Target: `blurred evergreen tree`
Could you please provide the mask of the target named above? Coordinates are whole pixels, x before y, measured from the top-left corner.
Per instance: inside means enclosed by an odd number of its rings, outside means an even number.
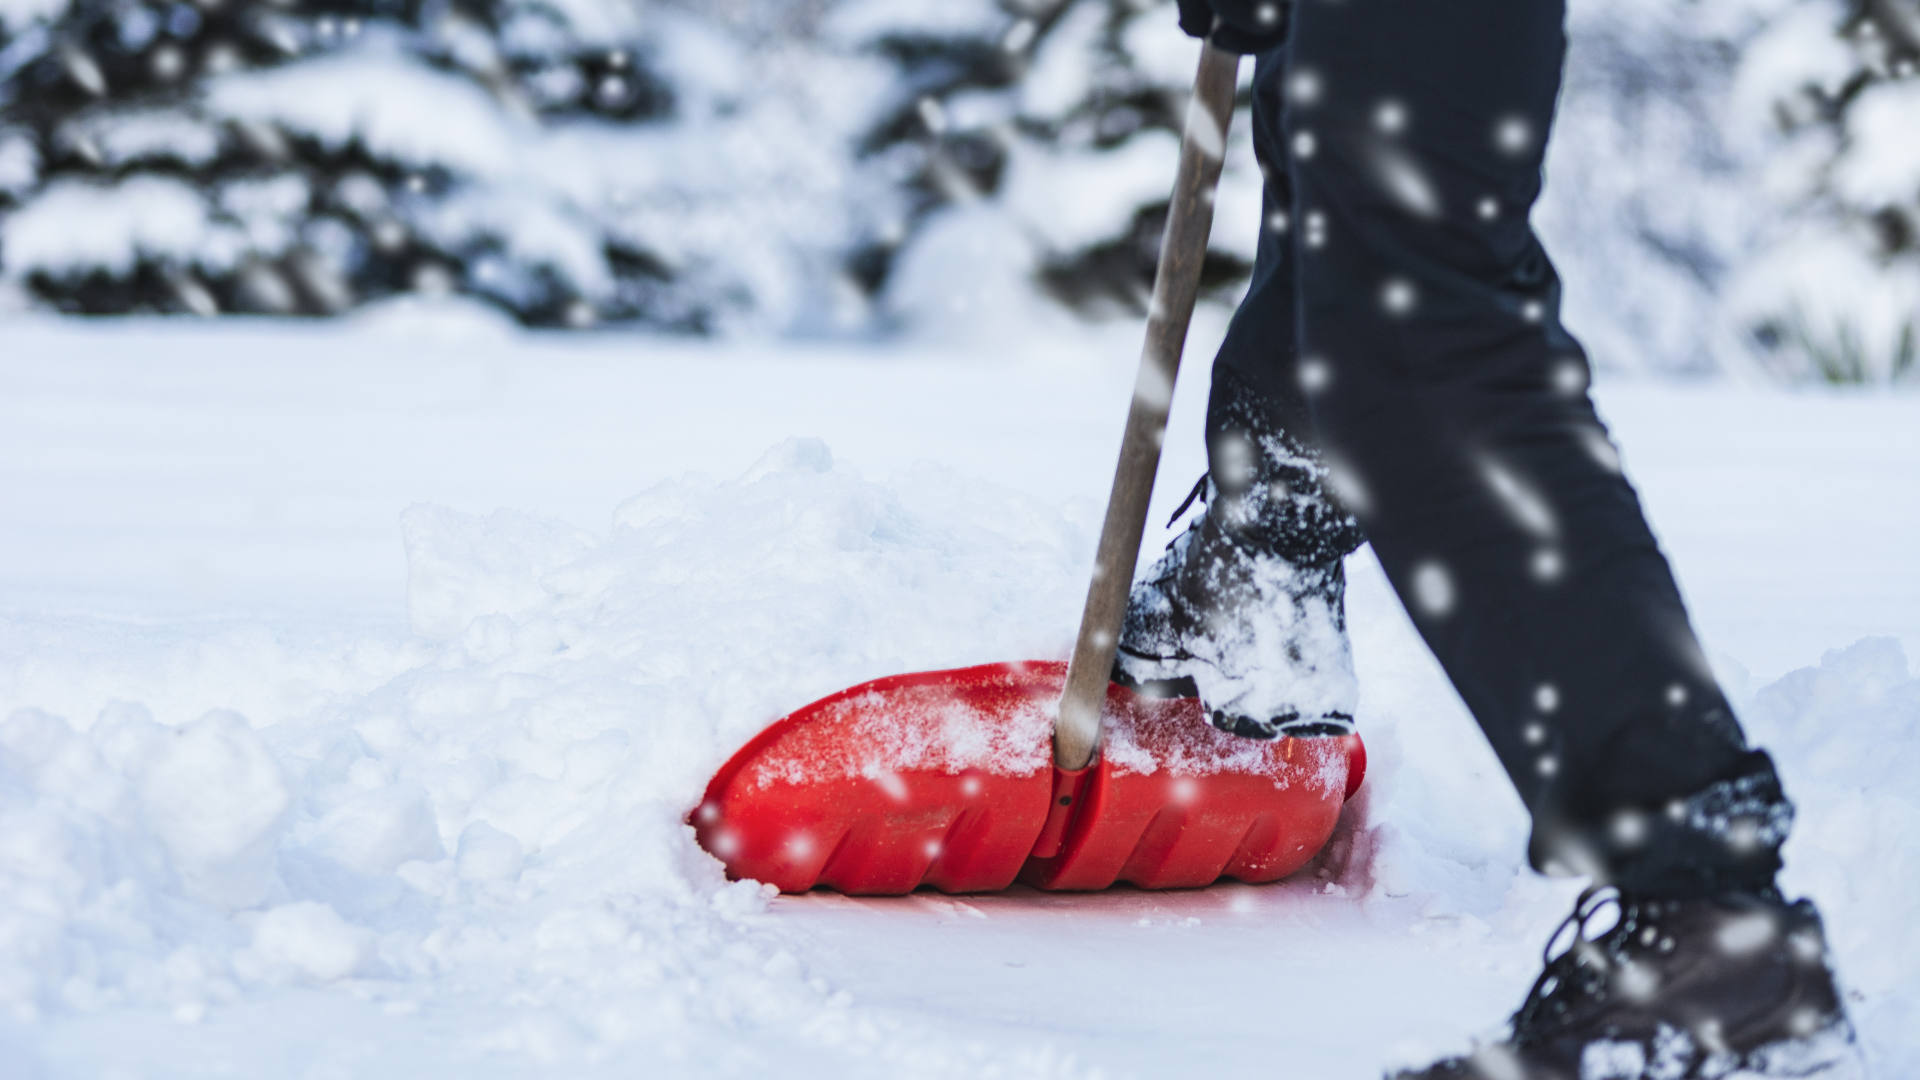
[[[544,191],[531,198],[575,233],[549,251],[515,232],[527,224],[511,205],[489,207],[473,197],[499,178],[482,175],[505,148],[487,142],[498,131],[459,129],[479,111],[498,110],[509,124],[655,124],[675,112],[675,89],[651,64],[655,45],[633,19],[581,30],[580,7],[532,0],[73,0],[9,5],[0,32],[0,211],[8,219],[0,258],[35,297],[63,311],[93,313],[164,311],[326,314],[403,291],[464,292],[490,299],[530,325],[580,325],[607,317],[699,328],[709,301],[676,288],[666,259],[638,238],[604,227],[572,192]]]
[[[480,296],[530,325],[579,326],[611,320],[700,332],[743,326],[783,332],[857,332],[917,315],[901,294],[914,261],[952,264],[918,286],[938,304],[975,289],[992,312],[1035,290],[1086,315],[1145,311],[1194,54],[1163,0],[0,0],[0,267],[32,300],[63,311],[330,314],[403,292]],[[1571,273],[1625,275],[1613,308],[1595,301],[1580,313],[1600,351],[1712,367],[1728,324],[1775,371],[1790,378],[1879,381],[1920,376],[1919,0],[1857,0],[1843,17],[1825,0],[1731,0],[1722,8],[1591,10],[1578,25],[1553,185],[1563,196],[1542,215]],[[1262,222],[1244,113],[1236,122],[1205,284],[1224,300],[1245,280]],[[1724,302],[1732,323],[1697,317]]]
[[[866,159],[880,162],[908,193],[903,216],[885,235],[869,238],[852,254],[852,276],[871,292],[883,286],[899,250],[940,209],[984,201],[1001,206],[1029,235],[1036,251],[1035,281],[1049,296],[1084,314],[1145,313],[1166,216],[1175,150],[1190,89],[1195,46],[1180,35],[1172,3],[1155,0],[999,0],[957,28],[892,27],[865,41],[900,73],[895,94],[859,147]],[[1258,182],[1246,144],[1245,92],[1227,182],[1243,213],[1222,224],[1203,271],[1203,288],[1216,297],[1230,293],[1248,277],[1258,221]]]
[[[755,319],[779,329],[859,328],[881,310],[897,256],[944,207],[985,204],[1001,208],[1032,240],[1031,278],[1081,312],[1145,310],[1193,49],[1175,30],[1171,4],[1117,0],[958,0],[932,5],[786,0],[620,3],[580,0],[11,0],[0,20],[0,261],[38,301],[69,312],[187,311],[328,314],[401,292],[457,292],[486,298],[527,324],[575,326],[616,319],[698,331]],[[1247,275],[1253,236],[1210,256],[1206,284],[1228,290]],[[581,131],[589,163],[513,161],[551,153],[548,131]],[[814,114],[780,100],[813,83],[823,86]],[[660,133],[654,142],[592,141],[609,130]]]
[[[1787,378],[1847,383],[1886,383],[1920,379],[1920,0],[1854,0],[1837,24],[1824,3],[1792,7],[1749,51],[1742,71],[1744,96],[1763,108],[1775,139],[1768,179],[1786,211],[1780,237],[1734,289],[1735,312],[1774,368]]]

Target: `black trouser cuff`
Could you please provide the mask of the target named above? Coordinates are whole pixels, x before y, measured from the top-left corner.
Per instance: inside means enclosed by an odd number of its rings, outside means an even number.
[[[1791,827],[1795,807],[1785,796],[1770,758],[1763,750],[1741,755],[1741,772],[1660,806],[1623,807],[1601,818],[1578,821],[1544,811],[1538,814],[1528,854],[1533,867],[1548,874],[1584,874],[1640,898],[1681,899],[1737,892],[1760,892],[1770,888],[1781,865],[1779,850]]]

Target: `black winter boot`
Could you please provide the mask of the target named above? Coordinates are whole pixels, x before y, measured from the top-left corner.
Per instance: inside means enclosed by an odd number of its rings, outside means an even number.
[[[1398,1073],[1395,1080],[1817,1080],[1856,1080],[1864,1073],[1828,962],[1820,918],[1809,900],[1788,904],[1770,890],[1690,900],[1634,901],[1611,889],[1589,888],[1549,942],[1546,967],[1512,1022],[1508,1038],[1418,1072]],[[1603,924],[1608,911],[1618,912],[1616,922],[1589,938],[1589,925]],[[1571,930],[1570,943],[1557,957],[1551,951]]]
[[[1277,426],[1274,406],[1225,369],[1218,369],[1208,417],[1209,470],[1176,516],[1197,498],[1205,498],[1205,510],[1132,591],[1112,679],[1149,696],[1198,696],[1217,727],[1240,736],[1261,737],[1350,734],[1356,691],[1344,620],[1342,558],[1361,542],[1358,526],[1327,492],[1327,469],[1312,452]]]

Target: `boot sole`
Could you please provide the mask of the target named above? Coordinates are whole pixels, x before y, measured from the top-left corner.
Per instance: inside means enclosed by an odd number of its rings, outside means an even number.
[[[1197,685],[1190,676],[1180,676],[1169,679],[1136,679],[1125,670],[1117,660],[1110,674],[1110,681],[1127,689],[1144,698],[1162,700],[1199,697]]]

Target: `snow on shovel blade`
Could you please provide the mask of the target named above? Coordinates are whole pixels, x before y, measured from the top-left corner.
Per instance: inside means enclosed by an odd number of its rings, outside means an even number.
[[[716,775],[693,819],[701,845],[724,861],[731,876],[769,882],[790,893],[824,884],[854,894],[902,894],[926,883],[950,892],[995,891],[1012,884],[1047,816],[1051,782],[1051,707],[1059,685],[1058,673],[1037,665],[1008,664],[883,678],[833,695],[779,720],[742,748]]]
[[[1364,750],[1357,738],[1256,741],[1227,736],[1208,725],[1196,700],[1145,700],[1117,686],[1108,689],[1102,757],[1089,769],[1065,773],[1052,763],[1052,716],[1066,673],[1061,662],[1032,662],[893,676],[844,690],[777,721],[739,751],[715,776],[692,820],[701,846],[724,862],[731,877],[766,881],[789,893],[824,885],[854,895],[899,895],[925,885],[950,893],[998,891],[1018,880],[1048,890],[1091,890],[1125,880],[1145,888],[1198,887],[1226,877],[1252,882],[1275,881],[1303,865],[1324,845],[1364,770]]]

